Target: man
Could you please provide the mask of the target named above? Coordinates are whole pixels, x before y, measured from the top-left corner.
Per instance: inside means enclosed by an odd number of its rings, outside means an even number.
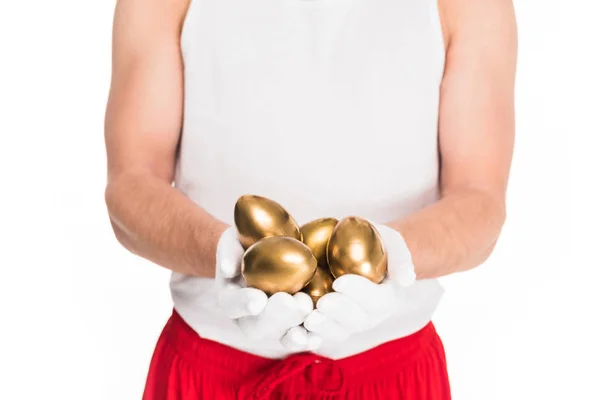
[[[516,59],[516,29],[511,1],[498,0],[332,0],[118,0],[115,17],[113,75],[106,120],[108,171],[106,201],[117,239],[130,251],[173,271],[171,286],[175,309],[156,347],[143,399],[258,399],[319,398],[434,400],[451,399],[444,350],[430,319],[443,293],[436,278],[477,267],[491,254],[505,219],[505,195],[512,154],[514,130],[513,95]],[[322,217],[358,216],[370,220],[380,233],[389,256],[387,277],[379,286],[357,275],[345,275],[334,281],[334,292],[322,297],[314,310],[304,294],[269,296],[240,282],[239,267],[243,251],[233,226],[233,204],[243,194],[261,195],[281,203],[300,224]]]

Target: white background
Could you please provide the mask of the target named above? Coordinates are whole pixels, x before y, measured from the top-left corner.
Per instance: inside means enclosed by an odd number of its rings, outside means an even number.
[[[119,247],[112,234],[104,207],[105,159],[103,137],[103,117],[110,75],[110,37],[114,1],[1,1],[0,12],[0,399],[104,400],[139,399],[154,344],[171,309],[167,271],[135,257]],[[520,39],[517,103],[517,142],[509,195],[509,218],[493,258],[479,269],[443,280],[448,292],[434,320],[446,344],[454,398],[460,400],[599,399],[600,345],[598,281],[600,277],[599,244],[600,126],[596,117],[600,110],[600,6],[595,1],[516,0]]]

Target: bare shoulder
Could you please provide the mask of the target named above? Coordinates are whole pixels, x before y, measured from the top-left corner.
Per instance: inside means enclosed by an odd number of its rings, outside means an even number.
[[[507,46],[516,46],[517,40],[517,30],[516,19],[512,0],[438,0],[440,14],[447,45],[458,39],[475,42],[480,41],[486,41],[492,38],[505,42]]]
[[[154,30],[158,32],[166,30],[171,30],[180,31],[191,0],[117,0],[115,14],[115,28],[118,28],[120,21],[127,21],[128,25],[132,27],[137,27],[141,30],[150,31]]]
[[[478,79],[487,87],[494,81],[502,86],[507,90],[511,90],[515,80],[518,48],[517,24],[512,0],[439,0],[440,14],[446,40],[447,63],[445,74],[447,78],[457,74],[466,76],[460,82],[474,82]],[[445,79],[445,86],[457,80]]]

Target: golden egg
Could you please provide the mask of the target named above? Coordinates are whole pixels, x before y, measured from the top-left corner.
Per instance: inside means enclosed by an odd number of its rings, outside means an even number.
[[[363,276],[376,283],[380,283],[385,277],[387,270],[387,255],[380,235],[372,224],[365,220],[357,217],[348,217],[341,220],[336,226],[329,241],[327,253],[329,267],[332,274],[335,278],[345,274],[355,274]]]
[[[263,238],[274,236],[285,236],[301,240],[301,234],[300,229],[296,222],[286,210],[281,205],[274,201],[264,197],[253,195],[243,195],[237,201],[234,208],[234,220],[242,246],[247,249],[259,240]]]
[[[328,269],[321,268],[317,268],[316,273],[308,284],[302,291],[308,294],[312,299],[315,306],[319,298],[328,293],[333,291],[332,287],[333,281],[333,277]]]
[[[282,236],[274,236],[261,239],[246,250],[242,260],[242,274],[248,286],[260,289],[269,295],[279,292],[286,292],[290,294],[294,294],[302,290],[312,279],[317,269],[317,260],[306,245],[295,239]]]
[[[328,268],[327,261],[327,244],[338,221],[336,218],[323,218],[315,220],[304,225],[300,228],[303,242],[309,247],[317,259],[318,265],[322,268]]]

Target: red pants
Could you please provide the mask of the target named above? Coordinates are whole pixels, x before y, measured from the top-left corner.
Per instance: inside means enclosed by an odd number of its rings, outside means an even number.
[[[367,400],[371,399],[394,400],[451,400],[443,346],[432,323],[410,336],[386,343],[366,352],[338,360],[332,360],[308,353],[294,355],[282,360],[273,360],[242,352],[219,343],[201,338],[175,312],[165,327],[158,342],[151,364],[143,400],[217,400],[326,399]]]

